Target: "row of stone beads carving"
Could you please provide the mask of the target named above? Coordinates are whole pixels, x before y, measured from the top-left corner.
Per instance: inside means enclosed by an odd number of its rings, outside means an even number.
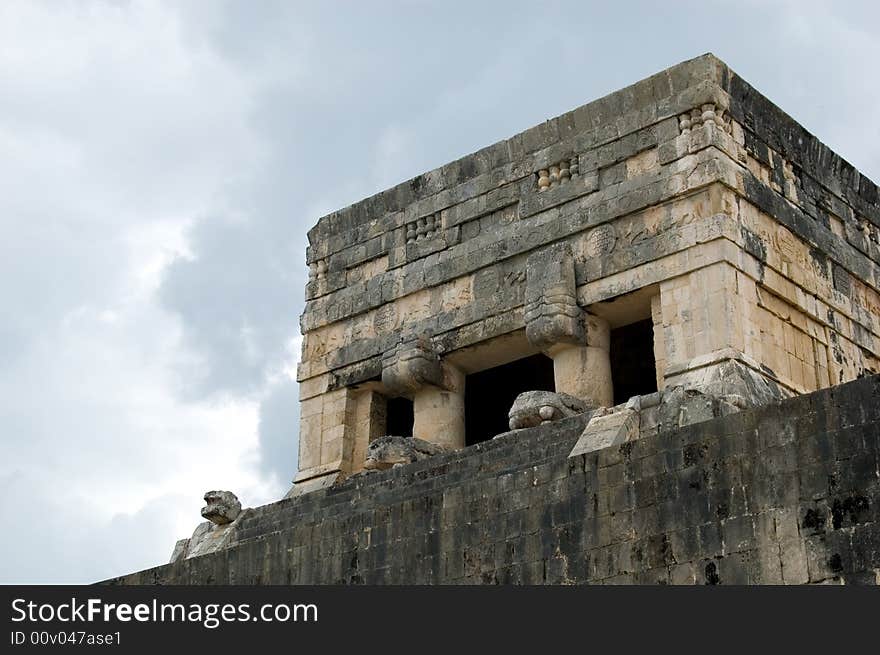
[[[406,227],[406,242],[409,243],[433,237],[440,227],[440,219],[435,215],[430,215],[409,223]]]
[[[858,218],[858,230],[863,234],[865,238],[877,244],[880,244],[880,230],[875,226],[866,218]]]
[[[716,110],[716,105],[713,103],[706,103],[699,108],[695,108],[688,114],[683,114],[679,116],[679,124],[682,135],[687,134],[692,130],[707,124],[713,124],[722,130],[729,133],[731,129],[729,118],[724,115],[724,110]]]
[[[314,262],[309,265],[309,281],[311,281],[323,279],[327,271],[327,259],[321,259]]]
[[[576,156],[569,159],[565,159],[547,168],[538,171],[538,190],[541,192],[566,182],[573,178],[577,177],[579,173],[579,168],[578,157]]]

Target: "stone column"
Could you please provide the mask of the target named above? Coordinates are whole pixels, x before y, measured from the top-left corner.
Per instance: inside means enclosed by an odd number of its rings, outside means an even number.
[[[455,449],[465,447],[464,375],[454,367],[441,360],[427,337],[417,337],[400,343],[383,357],[382,383],[393,395],[411,397],[414,404],[414,419],[413,436],[434,443]]]
[[[463,448],[465,444],[465,400],[464,389],[465,375],[447,363],[441,363],[444,375],[444,387],[427,386],[414,394],[414,421],[413,433],[415,437],[453,449]]]
[[[527,275],[525,311],[526,335],[530,342],[553,358],[556,391],[572,395],[595,407],[613,405],[613,393],[609,349],[609,328],[607,322],[586,312],[577,304],[574,260],[570,245],[565,242],[552,245],[530,255],[527,262]]]
[[[607,321],[594,315],[584,312],[584,318],[586,326],[586,346],[576,346],[562,343],[549,347],[546,352],[554,360],[554,374],[556,391],[574,396],[595,407],[611,407],[614,403],[610,356],[610,329]]]

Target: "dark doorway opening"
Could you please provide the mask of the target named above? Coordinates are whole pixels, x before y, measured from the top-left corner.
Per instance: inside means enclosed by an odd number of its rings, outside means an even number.
[[[508,431],[508,413],[516,397],[522,392],[536,390],[555,391],[555,384],[552,358],[539,354],[467,376],[465,387],[465,411],[466,445],[476,444]]]
[[[414,408],[413,401],[403,397],[391,398],[387,399],[386,426],[385,435],[392,436],[413,437],[414,415]]]
[[[615,405],[625,403],[633,396],[649,394],[657,391],[656,370],[654,351],[653,323],[651,319],[647,319],[612,330],[610,337],[610,355]]]

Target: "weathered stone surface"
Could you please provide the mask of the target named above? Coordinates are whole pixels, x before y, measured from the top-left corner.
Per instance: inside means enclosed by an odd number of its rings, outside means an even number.
[[[432,346],[429,339],[425,337],[420,337],[400,343],[383,357],[382,382],[392,393],[402,395],[411,395],[429,385],[443,388],[444,378],[440,359]]]
[[[527,337],[520,358],[539,350],[554,358],[555,389],[597,406],[614,405],[616,380],[605,344],[614,329],[650,318],[653,325],[656,389],[699,391],[737,406],[760,404],[838,384],[880,370],[880,209],[876,187],[711,55],[704,55],[325,217],[310,231],[307,258],[311,271],[302,323],[305,344],[299,370],[303,404],[299,480],[357,472],[369,432],[351,426],[357,411],[357,392],[342,403],[337,395],[365,384],[382,396],[413,398],[420,437],[456,448],[467,442],[461,381],[470,371],[449,372],[444,362],[497,339]],[[683,414],[705,416],[697,400]]]
[[[369,471],[382,470],[422,460],[432,456],[447,452],[448,448],[413,437],[385,436],[372,441],[368,446],[366,459],[363,468]]]
[[[175,545],[171,556],[170,561],[172,563],[185,556],[190,543],[190,538],[178,540]]]
[[[242,510],[240,502],[233,492],[225,491],[207,491],[203,497],[207,504],[201,511],[201,516],[209,520],[198,525],[189,539],[179,540],[175,545],[171,558],[171,562],[198,556],[224,549],[229,547],[236,543],[238,538],[237,527],[237,522],[247,514],[248,510]]]
[[[615,411],[601,410],[593,415],[568,457],[574,457],[624,443],[638,438],[640,430],[640,419],[638,411],[630,407],[625,407]]]
[[[195,550],[234,543],[236,572],[261,580],[274,565],[284,581],[500,582],[791,582],[876,579],[874,512],[877,468],[874,405],[863,385],[838,385],[880,372],[880,208],[877,187],[711,55],[701,56],[321,219],[309,233],[307,302],[302,322],[300,458],[296,483],[281,506],[233,522],[231,533],[199,532]],[[490,369],[539,354],[552,358],[553,388],[596,410],[566,417],[570,405],[546,403],[515,412],[511,425],[535,425],[466,449],[468,421],[482,398],[469,383]],[[393,418],[408,420],[412,401],[412,435],[450,452],[406,451],[417,441],[398,442],[370,466],[414,460],[389,472],[357,477]],[[182,564],[160,575],[204,579],[202,566]],[[519,392],[539,385],[499,390],[504,406]],[[289,554],[280,564],[265,554],[269,548]]]
[[[570,243],[562,242],[543,249],[529,256],[526,271],[526,301],[524,312],[526,334],[530,342],[538,348],[546,349],[558,344],[585,344],[586,340],[583,311],[577,304],[574,261]]]
[[[737,408],[754,407],[768,404],[788,397],[792,394],[763,375],[758,374],[752,369],[734,360],[728,360],[719,365],[696,370],[676,379],[676,384],[668,390],[680,389],[683,394],[700,394],[711,397]],[[675,405],[670,396],[663,401],[668,405]]]
[[[614,383],[610,357],[610,329],[608,321],[583,311],[582,316],[587,346],[558,343],[548,348],[547,353],[553,358],[555,387],[558,392],[563,392],[580,399],[589,407],[607,407],[614,404]]]
[[[331,487],[335,484],[343,479],[342,473],[336,472],[329,475],[321,475],[308,479],[295,482],[285,496],[285,499],[294,498],[310,493]]]
[[[590,409],[583,401],[567,394],[543,391],[528,391],[517,396],[508,414],[510,430],[534,427],[543,423],[562,419],[582,413]]]
[[[575,457],[567,457],[590,417],[584,414],[513,433],[498,439],[370,475],[352,477],[335,487],[247,511],[236,522],[239,540],[227,550],[187,559],[112,580],[113,584],[464,584],[655,583],[692,584],[874,583],[880,566],[880,476],[880,376],[870,378],[645,437]]]
[[[236,519],[241,511],[241,504],[236,495],[229,491],[209,491],[205,493],[204,498],[207,504],[201,510],[202,517],[207,519],[213,523],[219,525],[230,523]]]
[[[757,404],[748,405],[740,395],[727,395],[717,396],[694,389],[687,389],[683,387],[677,387],[663,392],[663,398],[659,411],[658,430],[671,429],[704,421],[736,412],[749,406],[756,406]]]

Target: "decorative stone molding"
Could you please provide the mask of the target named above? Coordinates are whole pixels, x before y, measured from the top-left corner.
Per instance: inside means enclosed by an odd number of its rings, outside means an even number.
[[[727,154],[733,159],[742,164],[748,164],[748,153],[744,146],[744,130],[727,115],[723,106],[710,102],[700,105],[678,116],[678,137],[663,142],[659,144],[658,160],[661,165],[667,164],[689,153],[694,153],[707,147],[714,146]]]
[[[835,208],[831,192],[823,188],[819,190],[819,196],[816,201],[817,206],[822,210],[829,213],[834,213]]]
[[[420,218],[407,224],[406,227],[406,243],[412,243],[434,237],[441,227],[441,221],[439,216],[435,214]]]
[[[444,387],[444,375],[440,358],[434,349],[429,338],[422,336],[400,343],[382,357],[382,382],[389,391],[396,395],[410,396],[427,386]]]
[[[579,175],[579,158],[576,156],[563,160],[537,172],[537,183],[538,191],[541,192],[565,183]]]
[[[604,224],[595,228],[588,234],[586,244],[586,254],[592,257],[599,257],[609,254],[614,250],[617,239],[616,231],[613,225],[609,224]]]
[[[800,260],[798,248],[798,241],[785,227],[781,225],[777,227],[775,237],[775,244],[781,259],[785,262],[794,263]]]
[[[857,228],[866,240],[873,242],[875,244],[880,244],[880,230],[869,220],[860,216],[857,220]]]
[[[731,125],[729,117],[726,117],[723,109],[716,109],[716,103],[707,103],[698,108],[692,109],[690,113],[686,113],[679,116],[679,127],[682,135],[686,135],[699,128],[710,124],[727,133],[731,133]]]
[[[558,343],[564,343],[581,345],[585,343],[586,335],[583,322],[583,311],[577,304],[574,260],[570,244],[563,241],[531,254],[527,261],[526,302],[524,315],[528,340],[536,347],[546,349]]]
[[[328,264],[326,259],[320,259],[309,264],[309,282],[311,282],[324,279],[328,269]]]

